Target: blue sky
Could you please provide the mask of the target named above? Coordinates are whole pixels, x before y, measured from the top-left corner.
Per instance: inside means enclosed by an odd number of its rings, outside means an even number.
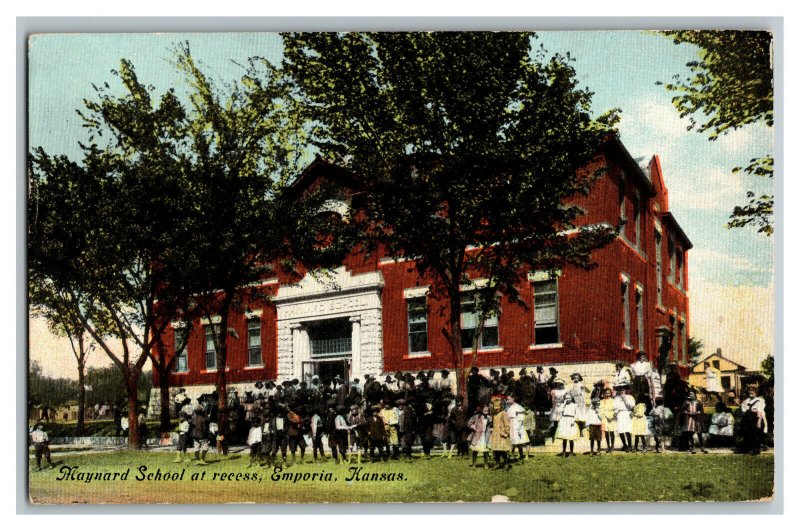
[[[668,39],[652,33],[632,31],[540,32],[539,41],[549,52],[570,53],[581,84],[594,91],[593,108],[597,114],[614,107],[622,108],[621,139],[633,156],[659,154],[669,190],[670,208],[695,246],[689,253],[691,309],[690,334],[703,340],[709,350],[721,347],[725,354],[752,367],[759,359],[772,351],[774,282],[773,241],[748,229],[729,230],[724,227],[733,205],[744,203],[745,191],[770,192],[773,184],[766,180],[730,174],[731,168],[745,164],[752,158],[774,152],[772,130],[753,124],[710,143],[705,135],[686,130],[687,121],[681,120],[670,102],[671,96],[657,81],[669,81],[675,73],[687,74],[686,62],[696,58],[696,49],[689,45],[676,46]],[[258,55],[277,61],[281,53],[280,38],[275,34],[238,33],[198,34],[75,34],[41,35],[31,37],[29,55],[29,147],[43,146],[48,152],[78,157],[77,141],[86,138],[76,111],[85,98],[94,98],[92,83],[114,85],[111,72],[123,57],[133,61],[140,80],[162,91],[174,86],[179,93],[186,88],[172,64],[174,44],[185,39],[207,74],[226,82],[237,78],[243,70],[231,60],[243,63],[247,57]],[[39,323],[32,323],[32,359],[46,359],[59,343],[46,335]]]

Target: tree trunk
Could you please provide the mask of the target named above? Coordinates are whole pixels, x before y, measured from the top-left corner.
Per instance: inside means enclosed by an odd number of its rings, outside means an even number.
[[[170,408],[171,406],[169,393],[170,389],[170,384],[169,380],[170,370],[163,365],[158,365],[157,370],[159,379],[160,399],[160,432],[169,432],[171,429],[171,415]]]
[[[448,339],[454,364],[454,371],[456,375],[456,394],[462,398],[466,403],[467,394],[466,383],[467,369],[463,363],[463,355],[461,339],[461,304],[460,295],[455,297],[451,294],[449,298],[450,305],[449,326],[449,335]]]
[[[217,421],[220,433],[228,440],[229,436],[228,432],[227,387],[226,373],[228,337],[227,326],[228,328],[230,306],[233,294],[227,294],[220,309],[220,335],[218,339],[219,344],[219,348],[217,352],[217,369],[216,388],[218,396],[217,409],[218,407],[218,417]]]
[[[125,376],[128,395],[128,410],[129,427],[128,440],[129,448],[133,449],[137,449],[141,448],[142,442],[140,438],[138,418],[138,410],[139,406],[138,395],[138,372],[134,371],[129,368]]]
[[[79,361],[78,366],[78,408],[76,433],[79,437],[85,433],[85,410],[86,398],[85,375],[85,365],[83,361]]]

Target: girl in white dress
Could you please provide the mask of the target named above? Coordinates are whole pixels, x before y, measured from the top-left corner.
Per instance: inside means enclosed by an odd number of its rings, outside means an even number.
[[[518,451],[520,463],[524,458],[524,447],[530,443],[529,437],[524,425],[525,409],[523,406],[516,402],[516,396],[511,392],[507,397],[507,401],[506,412],[509,418],[510,424],[510,440],[512,447],[512,458],[514,448]]]
[[[560,378],[556,378],[554,381],[554,389],[550,390],[551,405],[550,417],[551,425],[550,437],[555,441],[555,435],[558,423],[561,417],[564,405],[564,398],[567,393],[564,380]]]
[[[566,394],[564,398],[564,405],[562,413],[557,425],[556,438],[562,439],[562,456],[566,457],[570,455],[574,456],[574,442],[578,437],[578,427],[576,421],[577,407],[573,399],[571,394]],[[570,451],[567,455],[567,442],[569,442]]]
[[[616,431],[619,435],[623,445],[623,451],[630,452],[632,448],[632,438],[631,434],[632,428],[632,413],[635,406],[635,400],[628,394],[629,386],[619,387],[618,393],[614,398],[614,407],[616,414]]]

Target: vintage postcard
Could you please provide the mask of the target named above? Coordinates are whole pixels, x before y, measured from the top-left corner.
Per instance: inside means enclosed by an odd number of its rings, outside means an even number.
[[[384,503],[443,502],[770,501],[774,493],[774,344],[774,42],[770,30],[484,32],[35,34],[28,41],[27,263],[30,331],[27,409],[29,498],[33,504]]]

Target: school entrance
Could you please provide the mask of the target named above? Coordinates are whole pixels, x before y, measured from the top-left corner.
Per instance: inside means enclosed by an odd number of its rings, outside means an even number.
[[[382,309],[381,294],[383,279],[380,272],[370,272],[353,275],[343,266],[318,277],[308,273],[298,284],[282,285],[274,298],[277,314],[278,379],[308,379],[315,375],[323,379],[339,376],[346,381],[368,374],[381,374],[383,370],[382,338]]]
[[[326,384],[335,377],[339,377],[345,382],[349,383],[351,374],[352,348],[352,324],[349,318],[342,318],[310,322],[306,325],[310,346],[310,360],[302,362],[302,375],[307,382],[314,376],[319,377],[320,381]]]

